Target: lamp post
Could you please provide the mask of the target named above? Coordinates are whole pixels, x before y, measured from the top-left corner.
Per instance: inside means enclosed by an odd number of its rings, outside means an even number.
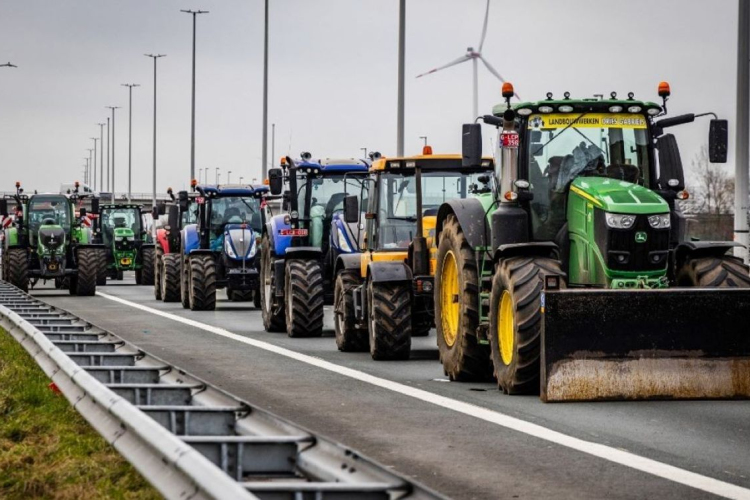
[[[239,179],[239,184],[241,185],[243,181],[244,177],[242,176],[240,176]]]
[[[364,155],[363,158],[367,158],[367,148],[365,147],[361,148],[358,149],[362,150]]]
[[[197,15],[209,13],[208,11],[196,10],[198,11],[188,10],[182,10],[180,12],[192,14],[193,18],[193,24],[192,69],[192,108],[191,131],[191,162],[190,179],[192,180],[195,176],[195,115],[196,77],[196,23]]]
[[[118,106],[107,106],[105,107],[111,109],[112,117],[111,150],[112,154],[111,163],[112,179],[111,188],[111,202],[115,204],[115,110],[121,108]]]
[[[231,182],[231,175],[232,171],[230,169],[227,173],[227,184],[230,184]]]
[[[405,28],[406,0],[399,0],[399,34],[398,53],[397,114],[397,156],[403,157],[404,153],[404,131],[405,83]]]
[[[199,168],[199,173],[198,177],[199,183],[202,179],[202,174],[203,168]]]
[[[268,99],[268,42],[269,20],[269,1],[265,0],[264,11],[264,54],[263,87],[263,99],[262,149],[262,177],[264,180],[267,176],[268,161],[267,154],[267,145]]]
[[[132,168],[132,91],[133,87],[137,87],[141,85],[137,84],[132,84],[121,84],[121,86],[128,87],[129,91],[129,131],[128,140],[129,138],[128,147],[128,186],[127,197],[129,203],[131,199]]]
[[[103,128],[106,123],[97,123],[100,127],[100,164],[99,181],[100,187],[99,192],[103,191],[103,178],[104,180],[103,171],[103,165],[104,167],[103,156],[104,145],[103,136]]]
[[[83,180],[85,186],[86,185],[88,184],[87,179],[88,179],[89,167],[89,158],[85,157],[84,158],[85,162],[84,167],[84,176]]]
[[[424,143],[424,146],[427,146],[427,136],[419,136],[420,139],[423,139]]]
[[[154,93],[153,116],[153,161],[152,184],[152,206],[156,206],[156,152],[157,148],[156,143],[156,139],[157,131],[156,133],[157,101],[157,59],[161,57],[165,57],[165,54],[145,54],[145,56],[153,58],[154,66]]]
[[[111,171],[110,166],[111,157],[110,152],[111,135],[110,132],[110,117],[107,117],[107,177],[106,175],[107,181],[107,191],[111,192],[110,171]]]
[[[100,138],[93,137],[89,138],[94,141],[94,147],[92,171],[92,191],[96,191],[96,160],[97,146],[97,142]]]
[[[216,174],[216,183],[218,186],[219,182],[219,175],[220,177],[219,171],[219,167],[215,168]]]
[[[271,157],[271,162],[275,162],[275,123],[273,123],[272,126],[272,141],[271,152],[272,150]],[[265,179],[267,175],[267,170],[265,170],[262,174],[262,178]]]
[[[88,178],[86,183],[89,187],[92,182],[92,167],[93,163],[92,158],[95,159],[95,149],[90,149],[90,148],[86,150],[89,151],[89,156],[88,161],[89,167]]]

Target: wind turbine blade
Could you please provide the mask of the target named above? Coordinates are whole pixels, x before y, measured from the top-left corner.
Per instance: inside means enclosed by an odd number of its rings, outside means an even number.
[[[503,83],[507,82],[506,81],[492,65],[485,59],[480,54],[479,59],[481,60],[488,70],[491,73]],[[520,98],[517,93],[514,93],[515,97],[520,100]]]
[[[427,72],[420,74],[415,78],[419,78],[436,72],[447,68],[467,61],[471,59],[471,56],[465,55],[461,57],[442,66],[433,69]]]
[[[490,0],[487,0],[483,28],[481,37],[479,45],[478,52],[481,54],[486,36],[488,27],[488,19],[490,3]]]

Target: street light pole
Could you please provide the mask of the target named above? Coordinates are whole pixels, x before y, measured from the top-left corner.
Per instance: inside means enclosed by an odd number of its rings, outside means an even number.
[[[92,174],[92,180],[93,178],[92,187],[92,191],[96,191],[96,160],[97,146],[97,142],[100,138],[91,137],[90,139],[94,141],[93,165]]]
[[[230,184],[231,182],[231,175],[232,171],[230,169],[227,173],[227,184]]]
[[[191,131],[191,160],[190,181],[195,177],[195,107],[196,85],[196,20],[198,14],[205,14],[209,11],[196,10],[198,11],[188,10],[181,10],[181,12],[192,14],[193,18],[193,24],[192,69],[192,108]]]
[[[362,150],[364,155],[363,158],[367,158],[367,148],[365,147],[363,147],[358,149]]]
[[[85,162],[84,167],[84,174],[83,181],[84,185],[88,185],[87,184],[89,165],[89,158],[84,157]]]
[[[216,172],[216,183],[218,186],[219,182],[219,168],[217,167],[215,168]]]
[[[145,54],[145,56],[153,58],[154,66],[154,91],[153,114],[153,161],[152,184],[152,206],[156,206],[156,176],[157,168],[156,155],[157,147],[156,142],[157,130],[156,126],[157,112],[157,59],[166,56],[165,54]]]
[[[203,168],[199,168],[199,172],[198,179],[200,182],[202,179],[202,174]]]
[[[141,85],[138,84],[121,84],[121,86],[128,87],[129,91],[129,140],[128,147],[129,145],[128,156],[128,192],[127,197],[129,203],[131,200],[131,193],[132,171],[132,91],[133,87],[137,87]]]
[[[424,146],[427,146],[427,136],[420,136],[419,138],[424,140]]]
[[[103,171],[103,165],[104,167],[103,156],[104,145],[103,136],[103,127],[106,123],[97,123],[100,127],[100,162],[99,181],[100,187],[99,191],[102,192],[103,190],[103,178],[104,180]]]
[[[86,183],[87,186],[91,187],[92,179],[92,167],[93,163],[92,158],[92,156],[95,161],[95,149],[87,149],[89,152],[89,160],[88,158],[89,166],[88,179]]]
[[[112,175],[112,179],[111,202],[115,204],[115,110],[121,108],[118,106],[105,106],[111,110],[112,114],[112,140],[111,138],[112,145],[111,149],[112,153],[111,165]]]
[[[111,118],[107,117],[107,176],[106,174],[107,182],[107,191],[111,192],[110,173],[110,162],[111,158],[110,151],[110,141],[111,143],[110,134],[110,119]]]
[[[264,59],[263,82],[263,114],[262,137],[262,167],[261,171],[263,180],[267,177],[268,160],[267,153],[267,147],[268,99],[268,43],[269,21],[269,1],[265,0],[264,15]]]
[[[735,174],[734,227],[734,240],[743,246],[735,249],[735,255],[748,262],[748,246],[750,242],[748,222],[749,213],[748,206],[749,151],[748,138],[750,134],[750,113],[748,100],[750,93],[750,26],[750,4],[740,1],[738,15],[738,36],[737,91],[736,133]]]
[[[405,83],[405,26],[406,0],[399,0],[399,37],[398,54],[397,115],[397,156],[403,157],[404,153],[404,119],[405,93],[404,89]]]
[[[272,126],[272,148],[271,159],[272,165],[274,165],[275,159],[275,123],[273,123]],[[262,172],[262,179],[265,179],[267,175],[267,170],[266,170]],[[264,165],[267,165],[267,162],[264,161]]]
[[[245,177],[241,176],[239,178],[239,184],[241,185],[244,178]]]

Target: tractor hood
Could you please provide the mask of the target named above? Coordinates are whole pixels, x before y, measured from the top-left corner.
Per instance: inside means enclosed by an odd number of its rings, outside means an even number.
[[[245,224],[229,224],[225,226],[224,237],[224,252],[230,259],[237,260],[249,259],[255,256],[257,249],[256,241],[257,235],[249,225]]]
[[[571,193],[582,197],[599,208],[607,212],[627,214],[646,214],[669,213],[668,203],[656,193],[640,185],[605,177],[578,177],[571,183]]]
[[[54,250],[64,245],[65,241],[65,233],[62,227],[58,225],[42,225],[39,230],[39,241],[42,246],[50,250]]]
[[[115,228],[114,231],[114,237],[117,238],[134,238],[134,234],[131,228]]]

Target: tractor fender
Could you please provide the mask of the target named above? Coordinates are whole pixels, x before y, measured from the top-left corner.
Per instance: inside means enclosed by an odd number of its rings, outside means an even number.
[[[398,261],[375,261],[368,264],[368,275],[370,280],[375,283],[382,282],[411,282],[413,279],[412,271],[405,263]]]
[[[343,254],[339,255],[336,261],[334,269],[334,276],[338,274],[340,271],[347,270],[355,270],[359,273],[361,266],[361,253],[354,253],[352,254]]]
[[[558,245],[553,242],[527,242],[521,243],[505,244],[501,245],[496,249],[493,257],[495,262],[502,258],[518,256],[530,256],[549,257],[560,260]]]
[[[184,227],[181,233],[181,235],[184,247],[184,251],[186,255],[191,253],[191,252],[200,248],[200,236],[197,228],[197,224],[191,224]]]
[[[443,203],[438,210],[435,233],[435,245],[438,246],[440,241],[440,237],[445,219],[451,214],[455,215],[467,241],[472,248],[483,247],[487,245],[488,232],[486,226],[486,211],[480,201],[474,198],[467,198],[465,199],[454,199]]]
[[[322,249],[318,247],[288,247],[285,251],[284,257],[289,259],[293,258],[296,259],[322,259],[323,255]]]
[[[169,243],[167,237],[167,233],[166,229],[162,228],[157,230],[156,235],[156,239],[157,243],[162,249],[165,254],[170,253],[169,248]]]
[[[8,247],[15,246],[19,244],[18,229],[15,227],[11,227],[5,230],[5,239],[4,243],[6,248]]]
[[[684,264],[688,257],[701,257],[712,256],[719,257],[723,255],[732,248],[738,247],[742,248],[744,246],[740,243],[731,241],[690,241],[680,243],[675,249],[675,269],[680,269]]]
[[[272,243],[272,252],[278,256],[283,256],[291,245],[292,237],[290,236],[282,236],[278,233],[281,229],[290,229],[290,225],[284,221],[287,214],[280,214],[272,217],[270,221],[267,225],[268,229],[267,230]]]

